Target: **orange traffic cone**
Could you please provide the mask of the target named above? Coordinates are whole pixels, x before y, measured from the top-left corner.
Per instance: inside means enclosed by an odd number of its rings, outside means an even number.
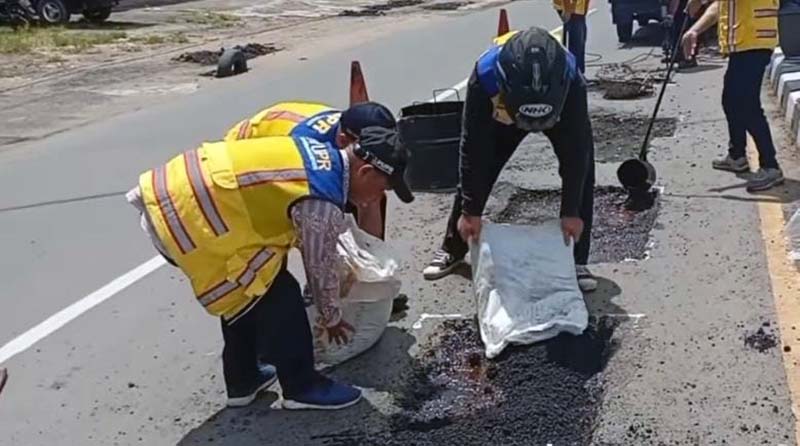
[[[364,77],[360,65],[358,61],[352,61],[351,66],[350,96],[350,104],[351,106],[358,103],[368,102],[369,100]]]
[[[498,37],[508,33],[510,31],[507,13],[506,9],[500,9],[497,37]]]

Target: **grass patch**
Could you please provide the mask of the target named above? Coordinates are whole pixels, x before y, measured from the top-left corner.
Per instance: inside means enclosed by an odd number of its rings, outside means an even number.
[[[157,34],[133,37],[128,40],[129,42],[147,45],[178,44],[182,44],[189,43],[189,39],[184,33],[178,32],[167,34]]]
[[[127,34],[121,31],[99,32],[89,32],[71,31],[61,27],[35,27],[16,31],[5,29],[0,29],[0,54],[23,54],[41,50],[59,49],[71,53],[80,53],[98,45],[111,44],[126,38]]]
[[[183,22],[200,25],[206,25],[214,27],[232,27],[241,23],[241,19],[236,16],[222,13],[212,12],[193,11],[190,15],[183,17]]]

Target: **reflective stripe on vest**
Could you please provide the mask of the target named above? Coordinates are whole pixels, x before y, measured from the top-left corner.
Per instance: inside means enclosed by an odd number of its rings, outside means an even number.
[[[170,233],[181,251],[182,254],[186,254],[195,249],[195,245],[185,228],[178,215],[175,205],[170,196],[167,186],[166,166],[161,166],[154,169],[152,174],[153,182],[153,188],[160,211]]]
[[[326,142],[335,143],[335,132],[331,137],[324,132],[314,129],[308,129],[296,135],[296,130],[315,117],[333,112],[338,113],[331,107],[324,104],[304,102],[283,102],[274,104],[248,119],[241,122],[227,132],[225,141],[233,141],[254,138],[277,136],[307,136],[319,139],[325,136]]]
[[[246,269],[242,272],[235,283],[227,280],[225,280],[198,296],[198,301],[205,307],[206,307],[216,302],[240,287],[247,288],[255,280],[257,273],[275,254],[263,247],[248,261]]]
[[[184,153],[184,157],[187,173],[191,186],[200,209],[209,225],[217,236],[219,236],[228,232],[228,228],[224,222],[211,196],[203,176],[197,150],[191,150]]]
[[[244,120],[239,124],[239,128],[236,139],[245,139],[249,137],[251,133],[252,126],[249,120]]]
[[[256,274],[270,259],[275,254],[265,248],[261,248],[248,262],[246,268],[237,279],[237,281],[243,288],[247,288],[256,278]]]
[[[283,110],[276,111],[270,111],[265,115],[264,120],[272,120],[283,119],[295,123],[299,123],[305,120],[306,118],[305,116],[295,113],[291,111]]]
[[[346,201],[348,172],[346,155],[332,146],[308,138],[270,137],[228,142],[207,143],[195,151],[184,152],[163,165],[140,176],[142,197],[154,227],[168,254],[189,278],[197,300],[211,314],[229,321],[240,315],[267,291],[296,238],[289,212],[293,203],[310,196],[343,206]]]
[[[237,175],[237,182],[241,187],[245,187],[257,185],[270,182],[283,181],[302,181],[307,179],[307,175],[305,169],[286,169],[282,170],[269,170],[248,172]]]
[[[777,26],[778,0],[722,0],[720,4],[720,15],[718,23],[719,44],[722,53],[727,54],[759,49],[772,49],[778,45],[778,31]]]

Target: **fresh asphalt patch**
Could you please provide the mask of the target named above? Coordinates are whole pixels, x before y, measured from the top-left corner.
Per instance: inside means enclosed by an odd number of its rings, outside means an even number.
[[[659,212],[659,203],[657,197],[653,206],[642,211],[629,210],[625,205],[629,195],[623,188],[606,186],[595,188],[594,219],[589,263],[619,262],[629,259],[645,259],[650,241],[650,233],[654,226]],[[538,224],[559,215],[561,191],[557,189],[544,189],[534,190],[519,188],[511,195],[505,207],[491,219],[498,223],[527,224]]]
[[[361,427],[310,437],[311,443],[332,446],[380,445],[459,446],[475,444],[530,445],[590,445],[594,423],[602,397],[602,370],[617,347],[612,338],[617,323],[607,318],[593,318],[588,329],[581,336],[561,335],[551,340],[528,346],[510,347],[494,360],[486,360],[477,326],[473,320],[445,321],[423,349],[419,358],[409,372],[395,399],[400,411],[390,417],[386,425],[375,431]]]

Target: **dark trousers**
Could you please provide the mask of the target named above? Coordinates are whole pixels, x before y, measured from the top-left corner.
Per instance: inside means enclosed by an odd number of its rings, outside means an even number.
[[[687,18],[685,11],[688,1],[689,0],[680,0],[678,7],[674,14],[672,26],[670,33],[671,35],[671,43],[672,51],[678,51],[676,60],[680,61],[685,59],[681,45],[681,40],[683,36],[682,31],[687,31],[695,21],[690,17],[689,17],[685,27],[683,27],[684,22]]]
[[[252,308],[232,323],[222,322],[222,331],[225,345],[223,351],[223,368],[226,385],[229,391],[238,392],[249,390],[259,377],[259,359],[276,367],[279,379],[284,395],[295,395],[306,390],[315,378],[313,351],[313,340],[306,313],[300,287],[297,280],[284,268],[277,276],[269,290]]]
[[[564,26],[564,32],[566,33],[567,49],[575,56],[577,67],[581,73],[585,73],[585,50],[587,38],[587,33],[586,16],[583,15],[573,14]]]
[[[761,103],[761,88],[766,66],[770,60],[772,51],[764,49],[739,52],[731,54],[724,80],[722,103],[728,124],[729,136],[729,155],[736,159],[745,156],[746,142],[746,133],[750,134],[754,140],[759,154],[761,168],[778,168],[775,149],[769,125],[764,113]]]
[[[575,263],[579,265],[587,265],[589,256],[593,218],[593,197],[595,180],[594,155],[592,149],[592,156],[589,171],[584,182],[583,197],[579,213],[584,223],[584,228],[582,236],[574,248]],[[485,190],[491,190],[503,168],[521,142],[527,134],[519,131],[513,126],[507,126],[495,122],[498,140],[496,146],[491,173],[486,179]],[[445,251],[457,258],[461,258],[465,256],[469,249],[468,245],[461,237],[457,229],[457,223],[462,213],[462,201],[460,187],[457,192],[448,222],[445,238],[442,247]],[[546,136],[552,141],[563,136],[553,131],[546,132]]]

